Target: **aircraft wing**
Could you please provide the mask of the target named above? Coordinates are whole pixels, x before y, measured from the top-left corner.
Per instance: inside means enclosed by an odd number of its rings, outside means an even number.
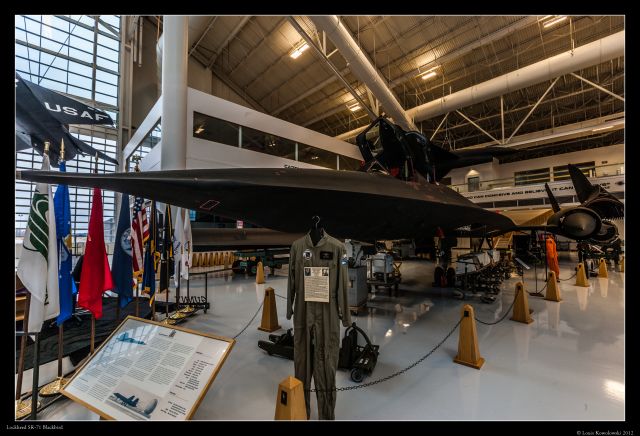
[[[244,220],[262,227],[285,232],[304,233],[308,231],[312,215],[319,215],[327,232],[335,237],[369,241],[380,239],[399,239],[431,236],[439,226],[446,232],[467,225],[475,227],[482,226],[488,231],[505,230],[515,225],[508,217],[480,208],[456,192],[443,185],[407,183],[388,176],[360,172],[313,169],[233,168],[223,169],[180,170],[108,174],[85,174],[33,171],[21,171],[21,178],[30,181],[102,188],[157,200],[174,205],[238,220]]]
[[[28,134],[20,130],[16,127],[16,151],[19,151],[31,148],[32,147],[31,140]]]
[[[31,110],[45,109],[48,114],[62,124],[100,124],[113,125],[114,123],[110,116],[102,110],[90,106],[71,98],[23,79],[19,74],[16,74],[17,82],[16,99],[21,92],[20,85],[24,85],[25,89],[36,98],[28,103],[34,106]]]
[[[65,129],[66,133],[66,137],[65,144],[69,144],[70,141],[79,151],[85,154],[93,157],[97,154],[100,159],[113,163],[118,166],[118,161],[104,153],[95,149],[89,145],[77,138],[72,135]]]

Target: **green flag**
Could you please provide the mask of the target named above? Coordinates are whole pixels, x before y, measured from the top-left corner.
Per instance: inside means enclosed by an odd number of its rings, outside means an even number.
[[[26,288],[31,293],[28,332],[40,332],[44,321],[59,316],[59,299],[58,268],[57,250],[56,227],[51,188],[48,184],[38,182],[32,200],[29,218],[23,241],[23,245],[17,271],[18,276]],[[49,170],[49,159],[46,153],[43,157],[42,170]]]

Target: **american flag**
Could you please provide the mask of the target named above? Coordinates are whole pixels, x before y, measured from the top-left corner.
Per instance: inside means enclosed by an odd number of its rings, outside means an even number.
[[[143,271],[143,251],[144,243],[149,239],[149,222],[148,224],[146,209],[144,205],[144,200],[140,197],[136,197],[134,205],[131,233],[132,259],[134,277],[140,277]]]

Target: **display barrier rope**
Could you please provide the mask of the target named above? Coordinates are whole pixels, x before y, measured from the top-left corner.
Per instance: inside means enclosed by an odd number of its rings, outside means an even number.
[[[566,279],[561,279],[559,278],[560,281],[565,281],[573,279],[575,276],[576,278],[577,272],[577,270],[575,274],[570,277]]]
[[[545,284],[543,287],[543,288],[536,292],[532,292],[526,291],[530,296],[543,297],[544,297],[544,294],[542,293],[546,288],[548,283],[545,282]]]
[[[426,359],[438,349],[455,331],[460,325],[463,319],[462,316],[460,319],[448,334],[433,348],[421,358],[409,366],[392,374],[373,381],[358,385],[343,387],[338,387],[333,389],[327,390],[309,389],[304,391],[313,392],[322,392],[345,391],[359,389],[374,385],[386,381],[404,373],[411,369]]]
[[[481,320],[476,317],[474,317],[475,320],[480,323],[486,325],[493,325],[497,324],[505,319],[506,317],[511,311],[516,301],[517,295],[517,291],[514,296],[514,300],[513,301],[509,307],[498,321],[492,322],[485,322]]]
[[[239,333],[232,337],[235,339],[241,335],[251,324],[254,320],[260,311],[262,307],[264,304],[264,299],[251,319]]]

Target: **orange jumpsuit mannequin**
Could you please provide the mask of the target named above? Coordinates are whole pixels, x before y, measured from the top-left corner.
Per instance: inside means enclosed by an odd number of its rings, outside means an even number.
[[[546,250],[547,264],[549,269],[555,272],[557,278],[559,281],[559,269],[558,258],[556,248],[556,244],[553,238],[549,236],[546,240]]]

